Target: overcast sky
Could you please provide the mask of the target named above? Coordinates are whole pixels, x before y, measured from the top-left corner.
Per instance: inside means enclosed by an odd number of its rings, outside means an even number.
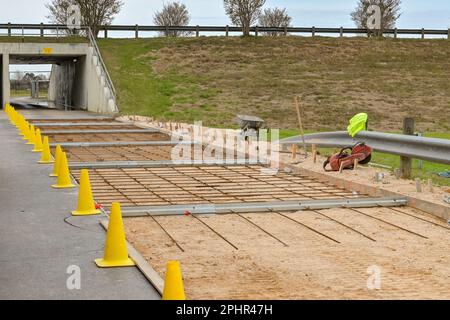
[[[286,7],[293,20],[293,26],[340,27],[352,27],[355,25],[350,18],[350,13],[355,7],[358,1],[353,0],[267,0],[266,7]],[[450,0],[402,0],[402,15],[397,24],[399,28],[426,28],[445,29],[450,27]],[[51,0],[0,0],[0,23],[35,23],[46,22],[47,10],[44,5]],[[229,24],[229,20],[224,13],[223,0],[181,0],[189,9],[191,16],[191,25],[224,25]],[[154,12],[161,9],[162,5],[170,0],[125,0],[122,10],[113,23],[118,24],[130,24],[151,25]]]

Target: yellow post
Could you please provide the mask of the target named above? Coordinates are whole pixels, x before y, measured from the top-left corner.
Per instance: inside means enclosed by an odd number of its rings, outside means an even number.
[[[103,259],[96,259],[95,262],[97,266],[102,268],[121,267],[125,267],[134,266],[135,264],[128,256],[127,247],[121,212],[121,208],[119,203],[113,203],[112,205],[108,228],[107,232],[106,241]]]

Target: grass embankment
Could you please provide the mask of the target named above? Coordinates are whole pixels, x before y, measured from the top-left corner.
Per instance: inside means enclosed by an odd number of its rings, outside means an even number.
[[[285,137],[298,134],[296,115],[292,105],[294,95],[300,96],[306,131],[345,130],[349,118],[360,111],[369,113],[371,130],[391,132],[401,131],[402,120],[406,115],[415,117],[418,130],[426,135],[450,139],[450,123],[448,116],[450,109],[450,40],[387,39],[381,40],[361,38],[304,38],[300,37],[276,38],[201,37],[197,38],[105,39],[99,40],[99,45],[118,92],[119,105],[122,113],[152,116],[158,119],[192,122],[201,119],[206,126],[235,127],[235,116],[239,112],[263,117],[271,128],[282,128],[281,135]],[[450,167],[424,162],[424,170],[419,170],[415,161],[414,175],[448,185],[448,179],[437,177],[431,173],[444,171]],[[375,153],[374,162],[395,168],[399,166],[399,157]]]
[[[272,128],[288,129],[297,127],[292,101],[294,95],[300,95],[305,118],[305,127],[310,130],[333,130],[344,127],[351,116],[361,111],[370,113],[370,126],[372,130],[393,131],[401,130],[402,118],[409,115],[415,116],[420,132],[450,132],[450,125],[447,114],[450,109],[450,40],[391,39],[380,40],[361,38],[322,38],[282,37],[278,38],[200,37],[201,38],[100,39],[99,44],[118,91],[119,105],[123,113],[134,113],[156,117],[160,119],[184,121],[203,120],[207,126],[228,126],[235,123],[234,117],[238,113],[249,113],[266,119]]]

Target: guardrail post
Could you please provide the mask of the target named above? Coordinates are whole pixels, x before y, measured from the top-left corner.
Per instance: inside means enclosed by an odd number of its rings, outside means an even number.
[[[316,36],[315,35],[315,26],[313,26],[312,29],[312,37]]]
[[[287,31],[287,26],[285,26],[284,29],[284,36],[287,36],[288,32]]]
[[[423,166],[424,162],[423,160],[419,159],[418,164],[418,168],[421,170],[423,170]],[[423,137],[423,134],[422,133],[418,133],[417,136],[419,137]]]
[[[424,39],[425,39],[425,31],[423,27],[422,29],[421,38]]]
[[[199,29],[199,25],[197,25],[196,28],[196,37],[199,37],[199,31],[200,33]]]
[[[398,36],[398,30],[396,27],[394,30],[394,38],[396,39]]]
[[[411,177],[412,165],[412,159],[407,157],[401,157],[400,160],[400,165],[401,177],[404,179],[410,179]],[[414,118],[405,118],[403,122],[403,134],[406,135],[414,135]]]
[[[448,30],[448,38],[450,41],[450,27]]]
[[[259,33],[259,29],[258,26],[255,26],[255,36],[257,37]]]
[[[139,37],[139,27],[137,23],[135,26],[135,38],[138,39]]]
[[[105,27],[104,32],[104,37],[105,39],[108,38],[108,31],[107,27]]]
[[[43,37],[44,37],[44,30],[43,23],[40,23],[40,36]]]
[[[226,25],[226,31],[225,36],[228,37],[229,35],[229,25]],[[449,30],[450,32],[450,29]]]
[[[8,33],[9,38],[11,35],[11,24],[9,21],[8,25],[8,29],[7,27]]]
[[[340,37],[343,38],[343,27],[340,27]]]

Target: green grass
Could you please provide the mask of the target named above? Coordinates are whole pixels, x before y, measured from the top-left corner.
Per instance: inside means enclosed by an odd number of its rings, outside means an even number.
[[[412,115],[416,118],[418,130],[422,132],[450,132],[450,124],[446,115],[450,107],[450,75],[450,41],[442,40],[398,39],[330,38],[281,37],[275,38],[201,37],[196,38],[100,39],[99,44],[118,92],[119,106],[123,114],[141,114],[163,120],[187,121],[202,120],[208,126],[228,127],[234,124],[236,113],[246,113],[262,117],[273,128],[287,129],[296,127],[296,115],[291,103],[295,94],[300,97],[306,130],[334,130],[344,127],[351,116],[362,111],[369,113],[371,129],[379,131],[400,130],[403,117]]]

